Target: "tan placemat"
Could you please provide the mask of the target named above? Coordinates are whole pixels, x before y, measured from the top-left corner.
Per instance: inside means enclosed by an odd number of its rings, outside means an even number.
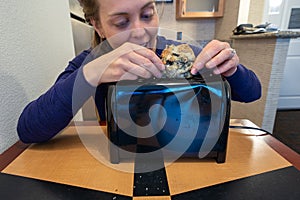
[[[77,134],[79,128],[81,133],[84,132],[85,135],[95,141],[95,145],[97,145],[99,127],[95,126],[91,127],[77,127],[72,126],[63,131],[63,133],[52,140],[44,144],[35,144],[26,150],[1,172],[33,178],[71,185],[113,193],[129,196],[133,196],[133,179],[134,177],[132,173],[121,172],[110,168],[100,162],[96,159],[84,148],[80,139]],[[131,163],[121,163],[124,167],[131,168],[135,166]]]
[[[253,134],[261,134],[261,132],[245,130],[239,131],[231,129],[228,144],[226,163],[222,164],[218,164],[212,160],[199,161],[195,160],[191,161],[190,159],[182,159],[166,167],[166,171],[168,179],[170,194],[177,194],[189,191],[238,179],[286,167],[287,167],[292,165],[282,157],[264,142],[260,136],[253,136]]]

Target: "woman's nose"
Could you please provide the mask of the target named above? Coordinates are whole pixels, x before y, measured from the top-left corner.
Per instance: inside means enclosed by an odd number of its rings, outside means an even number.
[[[142,22],[138,20],[136,20],[133,25],[131,33],[132,37],[137,38],[143,37],[145,34],[146,33],[145,28]]]
[[[145,34],[146,33],[144,28],[136,28],[131,31],[131,36],[134,38],[142,38]]]

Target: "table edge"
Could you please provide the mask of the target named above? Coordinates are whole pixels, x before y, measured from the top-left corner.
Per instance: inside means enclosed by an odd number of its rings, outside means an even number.
[[[18,141],[1,154],[0,155],[0,171],[4,170],[10,163],[14,160],[24,151],[30,146],[30,144],[26,144],[20,141]]]

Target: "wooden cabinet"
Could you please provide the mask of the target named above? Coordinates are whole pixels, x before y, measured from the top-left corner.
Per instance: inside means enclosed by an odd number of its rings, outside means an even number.
[[[176,19],[185,19],[202,18],[221,17],[223,16],[224,4],[225,0],[176,0]]]

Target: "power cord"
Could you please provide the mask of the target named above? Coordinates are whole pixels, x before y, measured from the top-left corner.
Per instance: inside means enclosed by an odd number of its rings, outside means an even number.
[[[230,125],[229,128],[236,129],[244,129],[257,130],[263,132],[264,132],[264,134],[260,134],[258,135],[254,134],[254,136],[263,136],[273,134],[271,133],[266,130],[260,128],[254,127],[244,126],[240,126]]]

